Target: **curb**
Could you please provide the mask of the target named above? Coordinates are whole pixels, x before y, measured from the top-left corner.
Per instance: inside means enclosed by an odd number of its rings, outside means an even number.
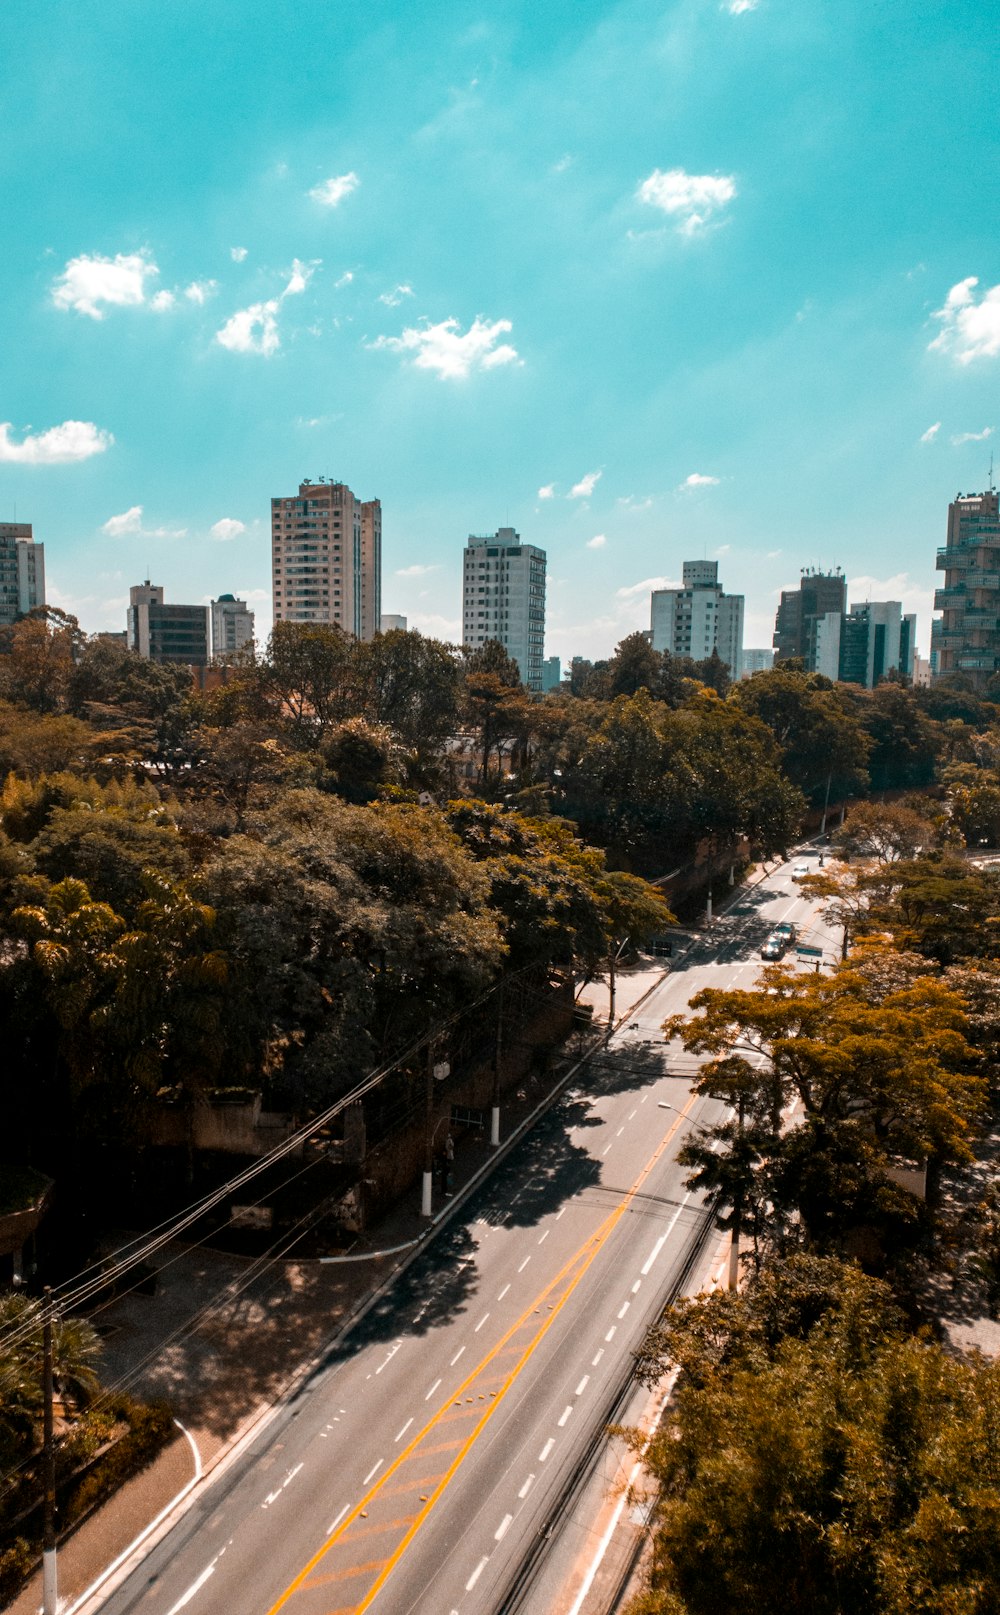
[[[222,1446],[203,1469],[198,1459],[199,1473],[62,1615],[91,1615],[96,1615],[106,1597],[116,1590],[141,1560],[144,1552],[158,1545],[186,1513],[196,1495],[238,1461],[266,1427],[293,1402],[333,1352],[378,1303],[395,1281],[430,1247],[434,1239],[501,1162],[560,1097],[577,1072],[608,1044],[609,1040],[657,990],[670,973],[669,968],[621,1015],[612,1028],[603,1030],[595,1044],[562,1074],[548,1093],[501,1144],[487,1157],[447,1204],[430,1220],[427,1230],[409,1244],[391,1248],[405,1253],[371,1292],[351,1312],[321,1350],[295,1372],[273,1401],[250,1418],[250,1422]],[[376,1259],[392,1252],[372,1252],[368,1259]]]

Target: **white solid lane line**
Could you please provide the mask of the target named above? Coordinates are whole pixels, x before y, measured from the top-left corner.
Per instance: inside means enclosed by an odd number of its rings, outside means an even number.
[[[413,1423],[413,1416],[409,1419],[408,1419],[395,1438],[395,1444],[399,1442]]]
[[[518,1497],[521,1501],[526,1497],[535,1477],[532,1472],[526,1479],[518,1493]]]
[[[488,1556],[484,1556],[476,1567],[466,1584],[466,1590],[471,1592],[474,1588],[483,1570],[488,1562]]]
[[[435,1381],[426,1394],[424,1400],[429,1400],[434,1394],[442,1382],[440,1378]]]
[[[566,1423],[571,1415],[573,1410],[571,1405],[567,1405],[559,1420],[557,1421],[560,1428],[564,1427]]]
[[[338,1514],[328,1527],[326,1533],[327,1536],[333,1532],[349,1510],[351,1504],[345,1504]]]
[[[214,1572],[216,1561],[213,1560],[183,1595],[171,1608],[168,1615],[175,1615],[189,1603]]]
[[[640,1271],[643,1276],[647,1276],[664,1245],[668,1236],[664,1233],[656,1242],[649,1256]]]
[[[538,1461],[542,1462],[546,1461],[552,1450],[555,1444],[554,1438],[549,1438],[539,1455]]]
[[[500,1543],[513,1520],[513,1516],[508,1513],[504,1517],[500,1525],[495,1533],[495,1540]]]
[[[379,1459],[364,1479],[362,1484],[366,1486],[369,1484],[383,1464],[384,1460]]]

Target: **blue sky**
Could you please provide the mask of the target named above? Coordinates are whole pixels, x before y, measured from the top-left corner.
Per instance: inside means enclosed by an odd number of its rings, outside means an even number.
[[[920,613],[923,650],[948,499],[985,485],[993,428],[1000,428],[1000,250],[995,209],[998,145],[995,14],[979,1],[684,0],[676,4],[575,0],[337,4],[327,0],[92,0],[6,0],[2,15],[0,173],[0,519],[30,520],[45,543],[50,601],[76,611],[87,629],[122,627],[128,586],[148,574],[179,601],[241,591],[270,626],[268,499],[322,473],[384,503],[383,605],[429,632],[458,637],[464,536],[508,523],[549,552],[549,652],[601,655],[647,618],[650,580],[676,580],[684,557],[718,556],[724,586],[747,594],[747,644],[768,644],[777,595],[808,564],[843,565],[856,597],[900,597]]]

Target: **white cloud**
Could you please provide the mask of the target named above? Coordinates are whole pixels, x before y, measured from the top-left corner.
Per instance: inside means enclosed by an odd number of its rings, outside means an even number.
[[[727,0],[722,8],[734,16],[742,15],[757,9],[761,0]]]
[[[151,529],[144,527],[142,520],[144,506],[135,505],[119,515],[111,517],[102,527],[102,531],[112,538],[137,535],[147,538],[180,538],[186,536],[187,529],[172,529],[161,527]]]
[[[230,252],[231,260],[237,263],[243,263],[248,255],[248,249],[245,247],[231,247]]]
[[[334,283],[334,289],[341,289],[351,283],[354,278],[353,272],[348,270],[343,273]]]
[[[307,287],[317,266],[313,263],[305,264],[296,259],[288,273],[287,283],[279,297],[255,303],[233,314],[217,332],[215,340],[229,351],[259,354],[269,358],[280,346],[277,317],[281,305],[287,297],[301,294]]]
[[[680,168],[664,171],[656,169],[641,183],[636,194],[640,201],[652,206],[677,219],[680,233],[689,236],[694,235],[706,225],[711,215],[731,202],[737,193],[734,177],[722,175],[693,175]]]
[[[605,534],[598,534],[586,542],[586,548],[593,550],[598,550],[604,548],[608,542]]]
[[[713,476],[696,473],[690,473],[679,486],[679,490],[686,490],[718,485],[720,479]]]
[[[414,296],[412,287],[408,284],[399,284],[391,291],[379,295],[378,301],[388,307],[397,307],[405,298]]]
[[[617,499],[618,505],[633,512],[637,512],[651,508],[654,503],[651,495],[641,499],[631,494]]]
[[[149,307],[156,312],[171,312],[176,306],[176,298],[174,292],[167,290],[161,290],[156,292],[150,300]]]
[[[680,587],[680,585],[666,577],[649,577],[629,586],[620,587],[616,592],[616,597],[620,600],[632,600],[641,595],[651,593],[655,590]]]
[[[102,527],[102,531],[112,537],[118,537],[130,534],[139,534],[142,529],[142,523],[143,505],[136,505],[131,507],[126,511],[109,519]]]
[[[95,255],[81,255],[68,261],[64,270],[53,283],[52,298],[57,307],[75,310],[96,320],[104,318],[101,305],[116,306],[140,306],[146,301],[147,282],[159,273],[157,265],[145,253],[119,254],[112,258]]]
[[[90,422],[69,420],[33,436],[29,431],[19,443],[11,441],[12,422],[0,423],[0,463],[45,464],[69,463],[84,460],[107,450],[114,442],[113,435]]]
[[[600,470],[585,474],[571,489],[568,498],[588,498],[592,495],[597,483],[604,473]]]
[[[277,298],[263,302],[258,302],[233,314],[216,333],[216,341],[230,351],[253,353],[269,356],[279,348],[280,344],[276,318],[279,305]]]
[[[941,330],[929,345],[929,349],[953,353],[960,364],[967,364],[978,358],[1000,356],[1000,284],[983,292],[977,302],[974,289],[979,285],[978,277],[972,276],[954,285],[949,292],[943,307],[933,313],[932,318],[941,322]]]
[[[992,427],[987,427],[978,432],[967,432],[953,435],[950,440],[953,446],[960,446],[969,442],[978,442],[986,440],[992,435],[993,431]]]
[[[438,567],[433,565],[413,564],[405,568],[399,569],[398,568],[395,575],[401,577],[419,577],[438,570]]]
[[[571,167],[573,160],[572,155],[567,153],[554,163],[550,172],[557,175],[565,172]]]
[[[454,318],[443,320],[434,325],[406,328],[399,337],[381,336],[368,345],[373,349],[410,354],[415,367],[435,370],[442,379],[464,379],[475,369],[492,369],[518,360],[517,350],[508,343],[498,343],[498,338],[512,329],[510,320],[487,321],[478,315],[467,331],[461,334],[458,320]]]
[[[210,535],[215,539],[221,541],[229,541],[235,539],[246,531],[246,524],[237,519],[227,517],[219,520],[210,527]]]
[[[358,175],[353,171],[343,175],[331,177],[312,188],[309,193],[311,198],[326,207],[334,208],[361,184]]]
[[[926,431],[921,434],[919,441],[923,443],[928,443],[933,442],[939,432],[942,423],[939,421],[930,426]]]
[[[185,297],[190,301],[200,306],[204,304],[217,288],[217,281],[210,279],[203,281],[194,281],[185,288]]]
[[[555,494],[555,484],[548,484],[539,488],[537,492],[537,498],[540,500],[550,500],[554,498]]]

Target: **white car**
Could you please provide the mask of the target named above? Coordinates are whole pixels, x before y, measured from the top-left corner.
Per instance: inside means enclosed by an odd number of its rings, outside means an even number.
[[[799,877],[804,876],[810,873],[810,866],[805,863],[797,863],[793,869],[793,877]]]

